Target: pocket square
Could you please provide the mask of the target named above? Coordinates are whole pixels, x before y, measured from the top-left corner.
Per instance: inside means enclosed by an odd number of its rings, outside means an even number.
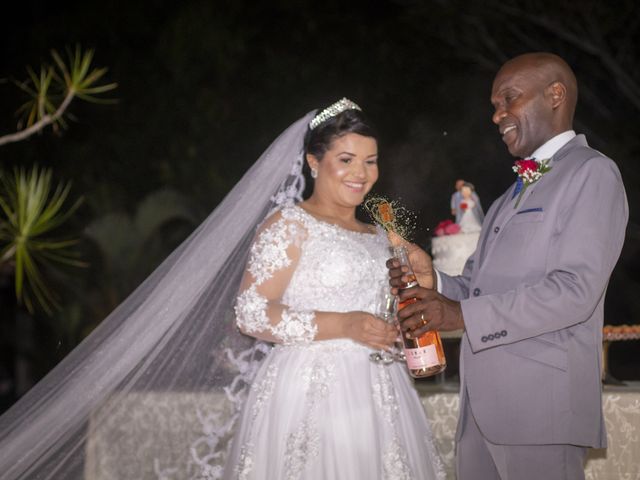
[[[543,212],[543,208],[541,207],[537,207],[535,208],[530,208],[523,210],[519,211],[516,213],[517,215],[522,214],[533,212]]]

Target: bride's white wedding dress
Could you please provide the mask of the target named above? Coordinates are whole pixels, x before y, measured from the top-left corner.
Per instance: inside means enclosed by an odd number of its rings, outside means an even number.
[[[388,243],[384,232],[362,233],[347,230],[314,218],[298,205],[284,208],[265,222],[254,241],[236,308],[238,325],[246,332],[259,332],[279,342],[266,357],[255,378],[241,416],[227,461],[224,478],[281,480],[288,479],[419,479],[424,480],[444,478],[441,461],[419,399],[403,364],[381,365],[369,360],[371,349],[347,339],[315,341],[315,312],[374,311],[376,293],[380,284],[387,280]],[[281,305],[267,304],[266,296],[275,291],[282,292]]]
[[[475,201],[469,198],[470,199],[463,199],[461,203],[466,203],[467,206],[463,213],[459,222],[460,228],[462,233],[477,233],[481,231],[482,226],[482,222],[480,218],[480,212],[477,211],[479,210]]]

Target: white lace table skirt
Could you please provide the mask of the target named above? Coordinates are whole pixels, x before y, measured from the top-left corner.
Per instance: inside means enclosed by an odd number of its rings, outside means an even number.
[[[211,459],[211,428],[228,418],[230,410],[224,395],[212,393],[147,394],[129,394],[126,400],[127,406],[98,425],[94,422],[90,426],[90,434],[86,449],[85,478],[91,480],[161,479],[166,480],[178,480],[202,478],[202,465],[207,462],[215,465],[217,459]],[[640,388],[617,388],[605,391],[603,400],[609,445],[608,450],[591,450],[586,466],[586,480],[640,480]],[[455,479],[454,466],[454,440],[459,404],[457,391],[430,390],[421,392],[421,400],[431,424],[439,450],[443,457],[449,479]],[[210,478],[215,478],[215,472],[211,471]]]
[[[640,388],[630,388],[618,387],[603,393],[603,406],[607,431],[608,449],[593,449],[589,452],[585,469],[586,480],[640,480]],[[435,391],[421,392],[421,399],[429,420],[447,471],[447,479],[455,479],[454,441],[458,415],[459,403],[459,393]]]

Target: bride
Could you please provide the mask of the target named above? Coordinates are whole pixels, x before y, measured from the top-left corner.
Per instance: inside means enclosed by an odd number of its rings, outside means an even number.
[[[388,241],[383,231],[357,221],[355,211],[378,178],[377,141],[372,127],[357,105],[345,98],[312,118],[304,143],[306,158],[314,182],[312,196],[302,203],[286,206],[267,218],[258,231],[248,261],[236,305],[237,325],[245,334],[277,344],[265,357],[251,388],[230,453],[224,477],[246,479],[435,479],[441,475],[440,463],[422,407],[403,364],[377,365],[368,359],[372,349],[390,347],[398,333],[395,328],[374,316],[376,295],[387,276]]]
[[[291,125],[270,146],[202,224],[165,261],[75,349],[0,418],[0,476],[4,480],[29,479],[137,479],[190,480],[229,478],[346,478],[400,478],[439,479],[440,464],[422,408],[403,366],[371,363],[368,353],[391,343],[395,332],[372,315],[375,286],[386,277],[386,240],[382,233],[356,221],[353,212],[377,177],[375,133],[355,104],[340,102],[316,115],[313,111]],[[315,183],[312,197],[302,203],[304,146]]]
[[[465,182],[460,190],[461,200],[458,207],[462,212],[461,217],[458,223],[462,233],[476,233],[481,231],[484,215],[478,197],[474,191],[474,187],[471,183]]]

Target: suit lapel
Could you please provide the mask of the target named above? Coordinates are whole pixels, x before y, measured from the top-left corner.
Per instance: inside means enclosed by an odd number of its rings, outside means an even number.
[[[500,203],[493,211],[489,217],[487,217],[483,223],[483,231],[480,240],[480,249],[478,259],[478,266],[480,267],[486,257],[490,234],[496,224],[496,220],[504,209],[506,204],[508,204],[513,190],[513,186],[498,200]]]
[[[496,243],[497,235],[514,215],[521,209],[532,192],[535,186],[538,182],[528,187],[522,196],[518,208],[514,208],[517,197],[512,198],[512,194],[514,185],[504,194],[501,204],[496,210],[491,223],[486,223],[487,231],[483,231],[483,236],[480,254],[479,263],[480,268],[492,253]],[[494,230],[498,228],[498,233]]]
[[[515,198],[510,198],[503,207],[497,217],[497,219],[501,228],[519,211],[523,209],[526,204],[527,200],[532,194],[538,184],[544,180],[545,174],[541,179],[527,187],[521,196],[517,209],[515,206],[518,198],[518,194]]]
[[[537,182],[529,186],[524,193],[518,205],[518,208],[514,208],[517,197],[512,199],[513,192],[515,187],[515,183],[511,185],[507,192],[498,200],[499,204],[491,216],[485,219],[479,247],[479,255],[477,259],[479,269],[483,264],[492,252],[496,242],[495,227],[502,229],[517,212],[525,208],[526,202],[534,193],[536,188],[539,183],[545,181],[545,177],[553,173],[553,167],[555,165],[565,157],[575,148],[588,146],[584,135],[577,135],[552,156],[549,164],[552,169]]]

